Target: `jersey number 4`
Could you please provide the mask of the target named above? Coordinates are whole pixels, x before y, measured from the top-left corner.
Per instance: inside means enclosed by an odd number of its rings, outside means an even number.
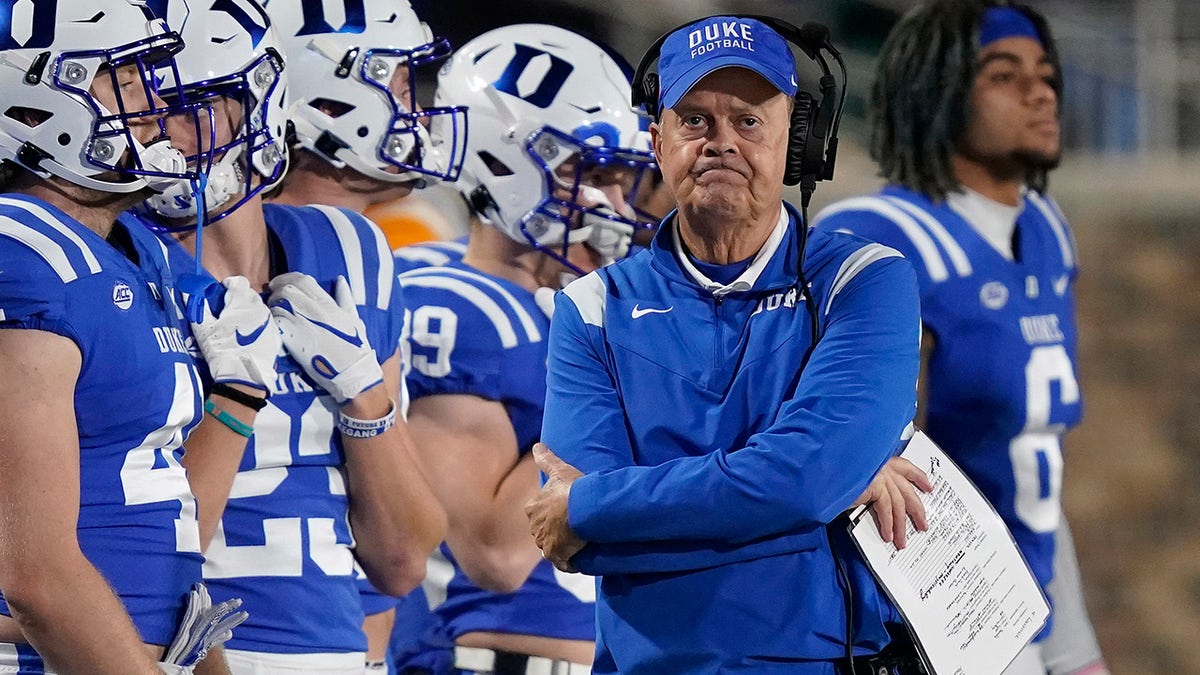
[[[174,501],[180,502],[180,515],[175,521],[176,551],[200,553],[199,531],[196,518],[197,508],[186,473],[180,463],[177,453],[183,445],[183,431],[196,415],[197,385],[195,371],[185,363],[175,363],[175,389],[172,403],[163,426],[148,435],[140,445],[127,453],[120,474],[126,504],[131,506]]]

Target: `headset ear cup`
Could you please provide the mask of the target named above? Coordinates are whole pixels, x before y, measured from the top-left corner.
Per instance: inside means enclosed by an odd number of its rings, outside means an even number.
[[[659,84],[658,74],[654,73],[647,73],[643,79],[642,85],[644,100],[644,108],[648,115],[656,121],[659,116],[658,104]]]
[[[785,173],[783,183],[788,186],[793,186],[799,184],[803,175],[808,172],[809,167],[805,166],[806,151],[808,146],[812,122],[814,104],[812,96],[807,92],[802,90],[797,92],[794,101],[789,132],[789,138],[786,156]]]

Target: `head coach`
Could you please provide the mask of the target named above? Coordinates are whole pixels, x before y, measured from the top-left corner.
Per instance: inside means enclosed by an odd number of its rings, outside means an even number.
[[[716,16],[676,28],[651,46],[634,76],[634,101],[656,120],[650,129],[654,152],[679,208],[666,216],[649,250],[583,277],[558,294],[550,332],[548,387],[542,441],[534,452],[549,481],[527,508],[533,534],[544,555],[561,569],[599,575],[595,673],[787,673],[832,675],[848,665],[847,654],[874,659],[887,644],[894,611],[831,521],[852,506],[873,501],[889,540],[903,536],[906,516],[924,525],[915,485],[928,487],[924,474],[903,460],[892,458],[914,413],[920,324],[916,281],[911,265],[892,249],[839,233],[809,234],[801,212],[783,200],[783,185],[799,183],[805,202],[817,180],[830,177],[841,97],[827,63],[838,58],[823,27],[800,28],[766,17]],[[822,70],[817,97],[799,89],[791,41]]]

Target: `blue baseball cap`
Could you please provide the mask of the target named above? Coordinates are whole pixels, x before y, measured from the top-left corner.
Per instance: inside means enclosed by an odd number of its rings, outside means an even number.
[[[734,66],[746,68],[759,74],[783,93],[794,97],[798,88],[793,54],[786,40],[772,28],[755,19],[730,16],[715,16],[700,20],[677,30],[666,38],[661,47],[658,68],[660,86],[659,109],[673,108],[678,102],[699,80],[718,69]]]

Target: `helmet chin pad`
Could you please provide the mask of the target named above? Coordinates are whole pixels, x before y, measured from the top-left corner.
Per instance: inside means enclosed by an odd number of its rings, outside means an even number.
[[[231,152],[212,165],[204,185],[203,201],[207,212],[215,211],[240,191],[243,186],[242,171],[236,153]],[[146,204],[155,212],[161,216],[170,219],[193,219],[198,217],[199,202],[196,198],[195,188],[193,182],[185,181],[177,181],[161,193],[146,200]]]

